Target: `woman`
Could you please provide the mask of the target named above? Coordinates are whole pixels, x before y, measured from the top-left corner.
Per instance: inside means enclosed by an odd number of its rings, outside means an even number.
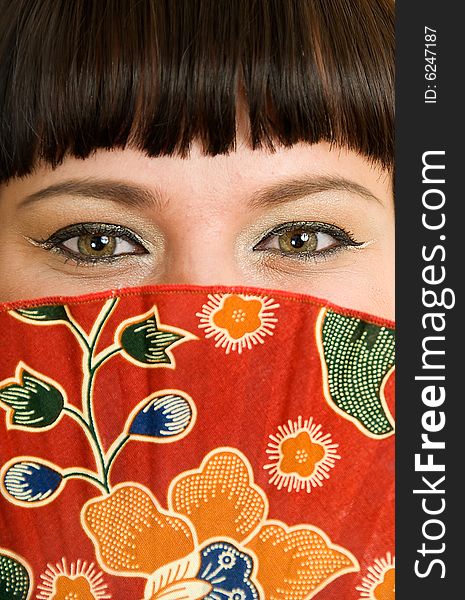
[[[79,597],[214,598],[373,598],[393,593],[391,551],[382,535],[392,540],[392,490],[367,494],[375,483],[392,488],[392,459],[379,468],[379,455],[392,452],[392,424],[387,397],[392,391],[393,319],[393,3],[388,0],[287,1],[69,2],[24,0],[0,3],[0,212],[4,242],[0,260],[0,300],[5,301],[2,326],[11,330],[10,356],[0,372],[0,401],[7,414],[1,511],[16,518],[1,544],[10,572],[22,573],[26,598],[43,569],[37,598]],[[222,486],[234,487],[235,477],[248,479],[248,504],[239,518],[255,522],[238,537],[231,529],[210,531],[211,523],[226,518],[222,513],[194,519],[199,505],[191,481],[232,470]],[[77,446],[81,480],[93,480],[103,495],[99,501],[85,484],[74,495],[77,520],[57,543],[56,506],[66,515],[68,485],[54,504],[50,502],[76,472],[57,449],[49,453],[65,412],[85,429],[95,460],[94,467],[74,430],[65,429],[69,453]],[[163,395],[152,396],[155,370],[144,369],[142,383],[117,362],[106,375],[108,390],[124,420],[97,412],[96,370],[118,352],[133,366],[170,366]],[[147,439],[159,425],[160,406],[171,415],[188,415],[175,428],[173,447],[140,445],[129,468],[128,448],[113,462],[129,439]],[[33,500],[44,507],[50,542],[36,534],[36,562],[26,555],[19,531],[33,512],[22,507]],[[339,428],[355,457],[336,487],[316,499],[308,492],[321,485],[342,455],[327,433]],[[229,353],[245,356],[243,364],[227,363],[213,349],[176,364],[174,347],[204,334]],[[315,361],[298,362],[299,343],[283,351],[279,323],[297,336],[316,327]],[[74,378],[59,361],[83,352],[83,409],[69,400]],[[47,348],[59,358],[47,373],[45,356],[33,367],[28,337],[48,334]],[[306,565],[288,564],[265,545],[271,540],[305,554]],[[153,522],[185,534],[162,542],[138,526]],[[114,317],[114,337],[99,353],[100,329]],[[302,374],[303,404],[292,407],[288,397],[300,388],[289,372]],[[228,410],[234,400],[230,426],[220,412],[203,423],[202,410]],[[27,406],[42,423],[29,451],[32,422],[23,406]],[[145,401],[127,403],[126,376]],[[274,407],[266,418],[247,423],[251,397],[260,415]],[[285,467],[286,449],[292,446],[303,467]],[[325,408],[309,407],[307,393],[317,394],[314,379]],[[81,566],[93,560],[105,572],[105,581]],[[353,510],[365,528],[348,534]],[[176,294],[175,308],[162,307],[165,292]],[[195,376],[192,370],[199,360],[214,365]],[[214,395],[205,400],[205,381],[214,382]],[[57,413],[38,411],[39,398]],[[72,539],[87,545],[78,557]],[[382,509],[390,515],[385,524],[376,522]],[[238,565],[231,580],[225,560]],[[78,312],[91,301],[96,314]],[[189,313],[200,290],[206,297]],[[137,521],[117,520],[129,510]],[[283,501],[282,486],[295,494]],[[306,474],[308,455],[314,452],[312,467]],[[79,344],[71,350],[70,331]],[[278,347],[289,360],[279,362]],[[123,546],[133,540],[133,555]],[[293,298],[302,310],[293,314]],[[179,553],[166,550],[184,545]]]

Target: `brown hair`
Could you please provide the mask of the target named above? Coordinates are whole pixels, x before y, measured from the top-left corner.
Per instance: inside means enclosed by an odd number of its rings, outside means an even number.
[[[236,110],[240,98],[248,109],[251,147],[325,141],[348,147],[389,168],[393,164],[394,25],[394,0],[0,0],[0,182],[30,173],[39,159],[55,167],[68,154],[85,159],[94,149],[131,146],[153,155],[187,154],[192,139],[200,140],[206,154],[225,153],[235,148]]]

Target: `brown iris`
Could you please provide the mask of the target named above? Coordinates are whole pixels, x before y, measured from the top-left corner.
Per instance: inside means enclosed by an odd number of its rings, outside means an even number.
[[[316,250],[318,242],[316,233],[310,230],[302,228],[296,228],[279,235],[279,246],[282,251],[287,253],[308,252],[312,252]]]
[[[113,236],[89,234],[83,234],[78,237],[77,245],[80,253],[85,256],[90,257],[96,257],[94,258],[113,256],[116,246],[116,238]]]

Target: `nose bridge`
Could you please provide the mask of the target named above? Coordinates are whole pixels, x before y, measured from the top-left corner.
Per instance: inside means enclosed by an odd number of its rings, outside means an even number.
[[[165,276],[167,282],[203,285],[235,285],[241,282],[241,275],[239,267],[235,261],[233,249],[226,246],[220,247],[220,243],[212,240],[194,248],[190,247],[181,252],[176,251],[172,259],[168,261]]]
[[[168,242],[165,256],[163,260],[163,268],[159,283],[172,283],[202,285],[237,285],[241,280],[240,270],[235,256],[234,245],[234,230],[232,224],[225,222],[218,216],[212,214],[209,219],[206,215],[190,218],[186,214],[184,218],[185,226],[177,227],[172,233]]]
[[[162,284],[173,284],[196,285],[204,286],[225,285],[239,285],[239,280],[233,273],[228,271],[205,268],[199,267],[192,270],[177,267],[167,270],[163,276],[158,282]]]

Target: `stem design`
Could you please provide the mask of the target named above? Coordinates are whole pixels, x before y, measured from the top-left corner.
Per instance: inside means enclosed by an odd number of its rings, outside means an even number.
[[[93,364],[92,371],[95,372],[105,362],[110,358],[116,354],[122,351],[122,347],[110,347],[98,355],[95,359],[95,363]]]
[[[119,453],[123,448],[131,436],[128,434],[123,434],[113,444],[114,448],[110,448],[109,455],[106,461],[105,478],[104,482],[106,486],[110,487],[109,482],[110,469],[114,461]]]
[[[116,297],[106,303],[94,324],[88,337],[80,326],[70,317],[70,323],[72,331],[80,341],[83,349],[83,365],[84,377],[82,387],[83,412],[68,404],[64,409],[69,416],[78,422],[88,435],[98,469],[98,475],[92,475],[84,471],[76,470],[65,475],[65,477],[84,477],[109,494],[110,490],[108,481],[110,466],[128,439],[123,438],[110,457],[108,461],[105,460],[102,442],[99,435],[94,414],[93,399],[93,390],[96,373],[105,362],[123,349],[119,347],[111,346],[95,356],[96,347],[101,333],[111,313],[118,302]]]
[[[68,413],[70,417],[77,421],[80,425],[88,431],[89,431],[89,426],[87,422],[84,418],[81,412],[73,406],[72,406],[68,404],[63,408],[64,411]]]
[[[69,320],[69,325],[71,329],[77,338],[79,338],[84,346],[87,350],[90,350],[89,342],[86,335],[85,334],[80,326],[70,317]]]
[[[80,470],[76,469],[76,470],[63,474],[63,479],[72,478],[83,478],[89,481],[98,488],[98,489],[108,493],[106,486],[101,482],[99,478],[92,474],[85,471]]]

